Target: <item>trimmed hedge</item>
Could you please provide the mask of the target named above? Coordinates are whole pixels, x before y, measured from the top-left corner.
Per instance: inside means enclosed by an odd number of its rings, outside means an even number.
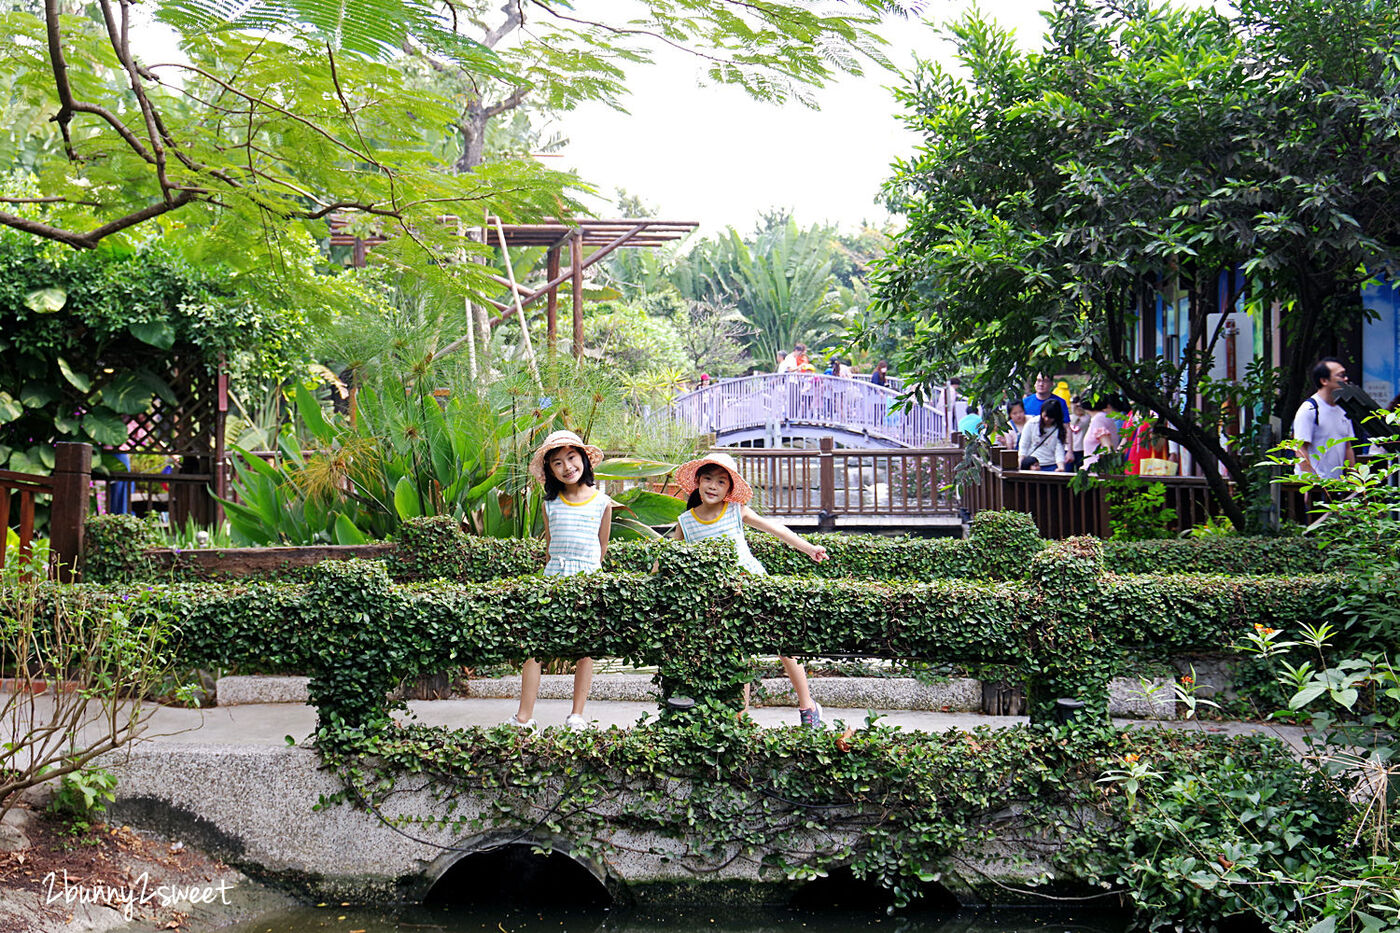
[[[971,579],[1026,580],[1033,559],[1045,546],[1027,513],[982,511],[974,519],[970,539],[889,537],[874,535],[815,534],[807,538],[826,547],[831,559],[819,565],[766,533],[747,532],[750,549],[771,575],[898,580]],[[547,559],[542,539],[502,539],[467,536],[452,517],[435,517],[405,521],[389,562],[389,574],[399,582],[440,578],[468,583],[538,573]],[[1313,573],[1321,566],[1315,545],[1305,538],[1216,538],[1133,542],[1104,541],[1104,568],[1114,573],[1221,573],[1251,575]],[[151,579],[198,581],[216,576],[186,566],[160,572],[142,550],[160,545],[153,528],[128,516],[100,516],[91,520],[84,580],[95,583]],[[649,572],[657,551],[671,542],[618,541],[610,544],[604,570],[623,572]],[[292,580],[306,578],[305,566],[247,578]]]
[[[164,546],[164,540],[152,520],[144,520],[129,514],[93,515],[86,520],[85,531],[83,573],[84,579],[94,582],[110,583],[149,579],[155,574],[155,564],[144,552]]]
[[[334,728],[384,721],[384,697],[400,680],[458,665],[482,666],[525,657],[611,657],[660,668],[664,686],[701,698],[730,701],[749,675],[747,658],[759,654],[917,658],[950,662],[1014,664],[1039,688],[1032,698],[1041,716],[1057,696],[1078,696],[1100,711],[1123,648],[1138,645],[1217,649],[1257,624],[1272,628],[1327,617],[1323,610],[1348,583],[1346,576],[1264,578],[1123,576],[1101,580],[1100,541],[1084,538],[1052,543],[1035,556],[1031,581],[891,581],[751,576],[737,571],[728,541],[653,546],[647,556],[657,573],[601,573],[554,579],[533,574],[473,583],[434,581],[396,585],[381,562],[329,562],[312,569],[309,584],[183,585],[140,589],[149,607],[176,619],[174,647],[190,662],[310,675],[323,726]],[[133,590],[85,588],[115,600]]]
[[[1166,573],[1206,573],[1240,575],[1288,575],[1317,573],[1323,564],[1316,540],[1300,537],[1226,537],[1176,539],[1145,541],[1105,541],[1105,565],[1111,572],[1127,574]]]

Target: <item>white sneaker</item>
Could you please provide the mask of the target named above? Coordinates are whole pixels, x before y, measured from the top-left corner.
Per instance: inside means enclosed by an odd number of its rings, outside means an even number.
[[[588,728],[588,722],[579,714],[571,713],[566,719],[564,724],[566,728],[572,731],[578,731]]]
[[[517,719],[515,715],[512,715],[502,724],[514,727],[516,729],[524,731],[534,732],[538,732],[538,726],[535,719],[533,718],[526,722],[522,722]]]
[[[815,700],[812,709],[799,709],[800,724],[804,727],[818,729],[825,729],[826,725],[822,717],[823,709]]]

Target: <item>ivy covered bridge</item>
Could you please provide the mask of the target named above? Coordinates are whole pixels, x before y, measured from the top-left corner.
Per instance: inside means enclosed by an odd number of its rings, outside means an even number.
[[[1130,749],[1168,770],[1206,769],[1226,754],[1284,774],[1292,765],[1286,749],[1268,742],[1154,731],[1062,730],[1051,727],[1057,697],[1082,700],[1087,724],[1105,722],[1106,682],[1129,652],[1219,648],[1254,630],[1319,616],[1346,578],[1303,574],[1311,556],[1300,542],[1168,542],[1144,551],[1085,539],[1046,543],[1023,514],[986,513],[968,541],[827,537],[832,559],[819,566],[759,535],[753,547],[773,577],[736,574],[726,544],[616,543],[603,573],[543,579],[540,542],[465,539],[449,521],[413,522],[383,562],[322,562],[301,582],[84,585],[79,592],[178,618],[172,636],[187,661],[252,671],[308,673],[320,720],[312,748],[153,747],[121,762],[120,818],[195,835],[235,861],[342,899],[413,898],[471,881],[463,861],[515,845],[560,851],[607,888],[636,900],[711,899],[735,884],[779,891],[841,867],[906,899],[922,891],[971,903],[1049,874],[1085,880],[1116,877],[1101,837],[1133,814],[1097,782]],[[733,716],[751,656],[780,654],[1003,664],[1028,683],[1033,726],[929,735],[873,726],[845,734],[792,729],[758,730]],[[403,680],[462,666],[478,667],[522,657],[615,657],[658,668],[663,692],[700,701],[640,728],[563,734],[418,726],[394,718],[390,694]],[[1194,576],[1235,567],[1275,576]],[[1182,570],[1174,576],[1138,576],[1144,565]]]

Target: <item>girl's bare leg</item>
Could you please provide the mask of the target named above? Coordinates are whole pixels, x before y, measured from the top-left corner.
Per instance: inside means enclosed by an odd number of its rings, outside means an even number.
[[[780,657],[780,662],[796,693],[799,709],[809,710],[815,707],[809,690],[807,674],[803,665],[792,658]]]
[[[582,715],[593,677],[594,664],[591,658],[582,658],[577,663],[574,677],[572,714]]]
[[[523,724],[527,723],[534,718],[534,709],[539,690],[542,668],[541,662],[533,658],[524,662],[522,669],[521,694],[519,708],[515,716],[517,722]]]

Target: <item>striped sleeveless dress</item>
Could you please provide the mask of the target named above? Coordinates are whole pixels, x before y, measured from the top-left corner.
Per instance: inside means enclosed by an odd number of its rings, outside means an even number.
[[[605,511],[612,503],[611,499],[596,487],[591,497],[580,503],[567,502],[561,494],[554,499],[543,501],[549,528],[549,559],[543,572],[547,576],[561,576],[598,571],[601,566],[602,549],[599,539],[599,530]]]
[[[741,569],[757,575],[766,575],[766,570],[752,554],[746,542],[742,517],[742,506],[726,502],[720,516],[708,523],[697,518],[692,510],[688,510],[679,516],[679,524],[686,542],[692,543],[718,536],[728,536],[734,541]]]

